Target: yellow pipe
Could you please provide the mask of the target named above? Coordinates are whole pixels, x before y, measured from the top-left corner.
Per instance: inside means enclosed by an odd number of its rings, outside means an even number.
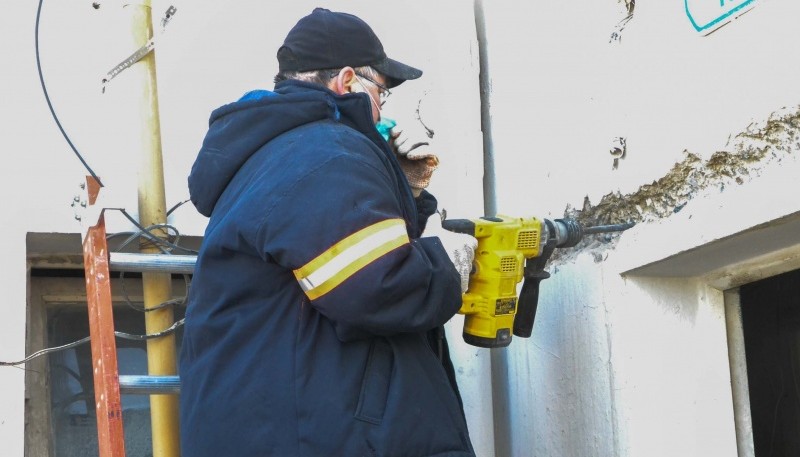
[[[139,220],[144,227],[166,223],[166,205],[157,86],[155,60],[155,49],[141,60],[125,71],[134,73],[128,76],[138,84],[141,122],[141,161],[139,173],[138,194]],[[178,399],[177,395],[150,395],[153,457],[180,457]],[[175,337],[171,335],[147,341],[148,371],[150,375],[173,375],[177,373]],[[172,298],[170,273],[155,273],[145,272],[142,277],[144,302],[145,308],[153,308]],[[148,42],[153,34],[151,4],[150,0],[144,0],[140,3],[125,5],[130,15],[133,42],[140,46]],[[170,327],[174,322],[173,308],[168,306],[162,309],[145,313],[146,333],[158,333]],[[144,240],[140,245],[140,251],[146,253],[160,253],[159,248]],[[153,233],[164,239],[168,234],[162,230],[154,230]]]

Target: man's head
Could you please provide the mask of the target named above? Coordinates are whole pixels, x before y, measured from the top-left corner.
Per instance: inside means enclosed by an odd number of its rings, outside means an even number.
[[[287,79],[281,74],[310,72],[321,70],[337,70],[347,67],[371,67],[383,76],[386,88],[395,87],[406,80],[419,78],[422,74],[420,70],[387,57],[382,44],[369,25],[359,18],[350,14],[330,11],[322,8],[315,8],[312,13],[302,19],[291,29],[277,53],[280,74],[275,79]]]

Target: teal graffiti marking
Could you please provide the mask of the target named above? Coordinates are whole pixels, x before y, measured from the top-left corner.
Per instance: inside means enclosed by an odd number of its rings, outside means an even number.
[[[724,10],[720,12],[720,15],[704,24],[700,24],[692,15],[689,5],[689,0],[684,0],[686,14],[695,30],[699,32],[712,28],[721,22],[740,11],[747,6],[753,3],[756,0],[746,0],[734,7],[728,10]],[[725,7],[726,0],[719,0],[721,9]],[[728,4],[733,3],[735,0],[727,0]]]

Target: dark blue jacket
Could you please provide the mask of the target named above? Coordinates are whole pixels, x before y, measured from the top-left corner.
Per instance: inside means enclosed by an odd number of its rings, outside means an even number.
[[[229,456],[244,457],[469,457],[474,456],[459,400],[425,333],[444,324],[458,311],[461,301],[459,277],[437,237],[417,239],[420,230],[413,196],[390,149],[374,127],[367,94],[338,95],[319,86],[289,81],[213,111],[209,130],[188,181],[193,203],[202,214],[210,217],[191,288],[180,365],[182,388],[180,407],[183,457]]]

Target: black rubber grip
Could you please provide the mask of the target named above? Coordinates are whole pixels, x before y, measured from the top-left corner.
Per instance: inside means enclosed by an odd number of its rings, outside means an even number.
[[[443,228],[449,231],[459,233],[467,234],[475,236],[475,224],[472,220],[468,219],[447,219],[442,222]]]

